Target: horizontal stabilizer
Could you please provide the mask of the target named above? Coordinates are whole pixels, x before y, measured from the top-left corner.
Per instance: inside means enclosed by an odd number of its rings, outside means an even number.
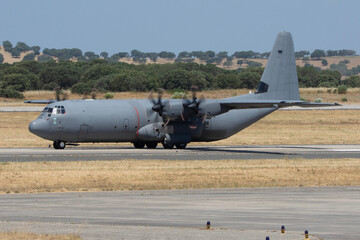
[[[293,101],[289,100],[285,101],[275,100],[264,100],[258,101],[254,100],[256,101],[229,102],[220,102],[221,106],[227,107],[231,109],[242,109],[263,108],[279,108],[295,106],[302,107],[322,107],[337,106],[341,106],[340,104],[336,103],[313,103],[301,101]]]
[[[24,103],[37,104],[48,104],[53,103],[58,101],[56,100],[26,100],[28,101],[24,101]]]

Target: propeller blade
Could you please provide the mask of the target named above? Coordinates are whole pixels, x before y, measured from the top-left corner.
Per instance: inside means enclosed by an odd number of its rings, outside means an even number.
[[[205,113],[202,120],[202,123],[203,125],[207,117],[207,114]]]
[[[64,93],[63,96],[62,100],[64,101],[67,100],[69,96],[68,93]]]
[[[150,101],[151,101],[153,105],[152,110],[156,112],[161,116],[163,115],[163,109],[165,105],[162,101],[162,98],[164,90],[163,89],[159,89],[158,92],[158,100],[156,101],[153,97],[152,91],[150,92],[149,97],[148,97]]]
[[[55,87],[57,88],[54,88],[56,100],[59,101],[60,101],[60,97],[61,89],[59,87]]]
[[[98,90],[95,88],[93,88],[91,93],[92,99],[96,100],[94,99],[96,99]]]

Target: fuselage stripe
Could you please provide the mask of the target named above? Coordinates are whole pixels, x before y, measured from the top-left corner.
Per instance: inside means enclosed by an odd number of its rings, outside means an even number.
[[[135,108],[137,115],[138,120],[137,129],[136,136],[140,135],[139,134],[139,128],[140,120],[138,111],[136,107]]]

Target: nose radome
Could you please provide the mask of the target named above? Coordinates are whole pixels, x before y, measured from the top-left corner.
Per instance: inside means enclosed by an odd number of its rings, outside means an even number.
[[[33,133],[34,133],[34,131],[36,127],[35,124],[36,126],[36,121],[37,120],[33,121],[29,124],[29,128],[28,126],[30,132]]]
[[[47,122],[41,119],[39,119],[32,121],[29,125],[29,131],[34,134],[37,135],[44,133],[48,130],[48,126]]]

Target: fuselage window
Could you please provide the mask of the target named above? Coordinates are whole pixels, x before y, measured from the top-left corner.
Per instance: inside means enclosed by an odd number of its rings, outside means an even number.
[[[64,106],[61,106],[61,114],[65,114],[65,110]]]

